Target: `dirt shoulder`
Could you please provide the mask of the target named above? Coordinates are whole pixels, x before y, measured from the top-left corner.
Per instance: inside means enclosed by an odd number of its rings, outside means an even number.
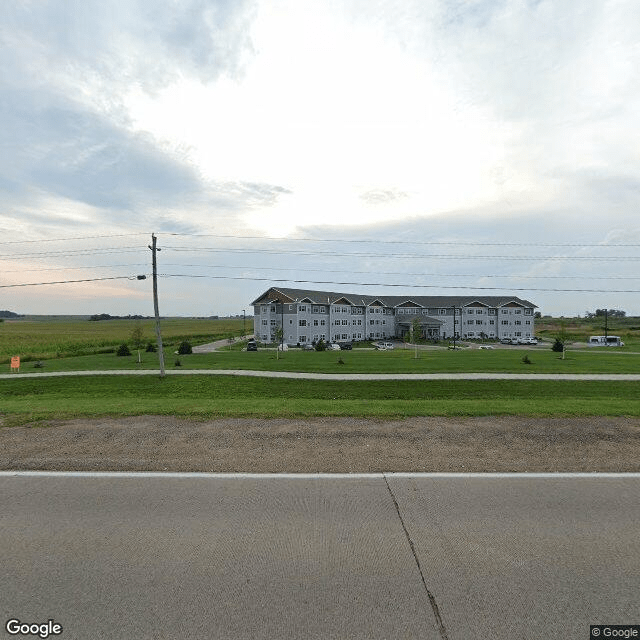
[[[219,472],[379,472],[383,471],[458,472],[588,472],[640,472],[640,418],[539,418],[517,417],[446,418],[426,417],[397,420],[376,420],[353,418],[279,419],[220,419],[202,422],[163,416],[132,417],[50,422],[44,425],[0,428],[0,470],[184,471]]]

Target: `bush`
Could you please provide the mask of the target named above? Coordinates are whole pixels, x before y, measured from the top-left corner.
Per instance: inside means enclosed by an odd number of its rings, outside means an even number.
[[[156,352],[157,350],[156,346],[149,342],[146,347],[145,351],[148,352]]]
[[[178,359],[176,359],[174,365],[175,367],[179,367],[182,366],[181,363],[182,362]]]
[[[528,355],[526,355],[522,358],[522,362],[525,364],[532,364],[532,361],[530,360]]]
[[[183,355],[187,354],[191,354],[193,352],[191,344],[187,341],[182,341],[184,342],[181,342],[178,348],[178,354]]]
[[[319,339],[321,340],[315,345],[315,350],[318,351],[325,351],[326,349],[326,344],[324,340],[323,339]]]
[[[121,344],[118,348],[116,352],[117,357],[118,356],[130,356],[131,354],[130,350],[126,344]]]
[[[552,347],[552,351],[562,353],[564,350],[564,343],[558,338],[556,338],[554,343]]]

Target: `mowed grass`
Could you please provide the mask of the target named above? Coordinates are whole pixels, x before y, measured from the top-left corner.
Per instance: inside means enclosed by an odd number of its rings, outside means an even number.
[[[445,349],[421,350],[416,360],[413,349],[400,349],[382,352],[368,349],[339,352],[320,352],[291,349],[276,359],[276,351],[263,349],[256,352],[222,350],[207,354],[176,355],[174,347],[167,347],[165,354],[166,369],[176,368],[177,359],[182,369],[213,369],[312,372],[349,374],[354,373],[448,373],[478,372],[509,373],[640,373],[640,353],[625,352],[614,349],[587,349],[579,351],[568,350],[564,360],[548,346],[529,349],[523,347],[491,350],[467,349],[460,351],[449,351]],[[42,367],[36,368],[34,362],[25,362],[20,371],[31,373],[45,371],[92,371],[122,369],[158,369],[158,354],[142,352],[140,365],[135,352],[132,356],[119,357],[112,353],[42,361]],[[522,362],[526,355],[531,364]]]
[[[98,321],[61,319],[57,320],[47,317],[40,319],[36,316],[28,319],[10,320],[0,323],[0,363],[9,363],[11,356],[20,356],[23,361],[29,361],[99,353],[116,347],[123,343],[128,343],[131,347],[131,338],[134,328],[139,325],[143,331],[143,341],[155,343],[155,322],[151,320],[106,320]],[[223,319],[213,320],[189,318],[168,318],[161,321],[163,339],[169,348],[183,340],[190,340],[195,344],[226,338],[232,335],[240,335],[243,327],[243,319]],[[251,331],[251,321],[247,321],[246,325]]]
[[[83,417],[141,415],[171,415],[200,418],[237,417],[356,416],[386,418],[424,415],[441,416],[517,415],[546,416],[640,416],[640,382],[459,380],[452,381],[331,381],[187,375],[176,377],[89,376],[85,377],[0,380],[0,410],[5,426],[44,420]]]

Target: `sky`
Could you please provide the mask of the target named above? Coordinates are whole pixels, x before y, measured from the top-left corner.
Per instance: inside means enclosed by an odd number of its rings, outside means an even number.
[[[202,316],[250,313],[250,303],[271,286],[396,295],[512,295],[532,301],[543,314],[573,316],[607,307],[640,316],[640,127],[640,5],[634,0],[322,0],[7,0],[0,9],[0,308],[24,314],[153,314],[150,235],[157,235],[160,314]]]

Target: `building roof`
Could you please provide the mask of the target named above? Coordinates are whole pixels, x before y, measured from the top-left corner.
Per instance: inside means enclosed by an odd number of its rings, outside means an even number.
[[[313,304],[329,305],[343,297],[355,306],[368,306],[377,301],[381,302],[384,306],[393,308],[409,302],[425,308],[465,307],[477,303],[491,307],[499,307],[514,303],[531,308],[537,308],[537,305],[514,296],[480,296],[476,295],[460,296],[423,296],[412,294],[401,296],[375,295],[377,296],[356,293],[334,292],[276,287],[271,287],[250,304],[254,305],[272,302],[294,303],[308,299]]]

